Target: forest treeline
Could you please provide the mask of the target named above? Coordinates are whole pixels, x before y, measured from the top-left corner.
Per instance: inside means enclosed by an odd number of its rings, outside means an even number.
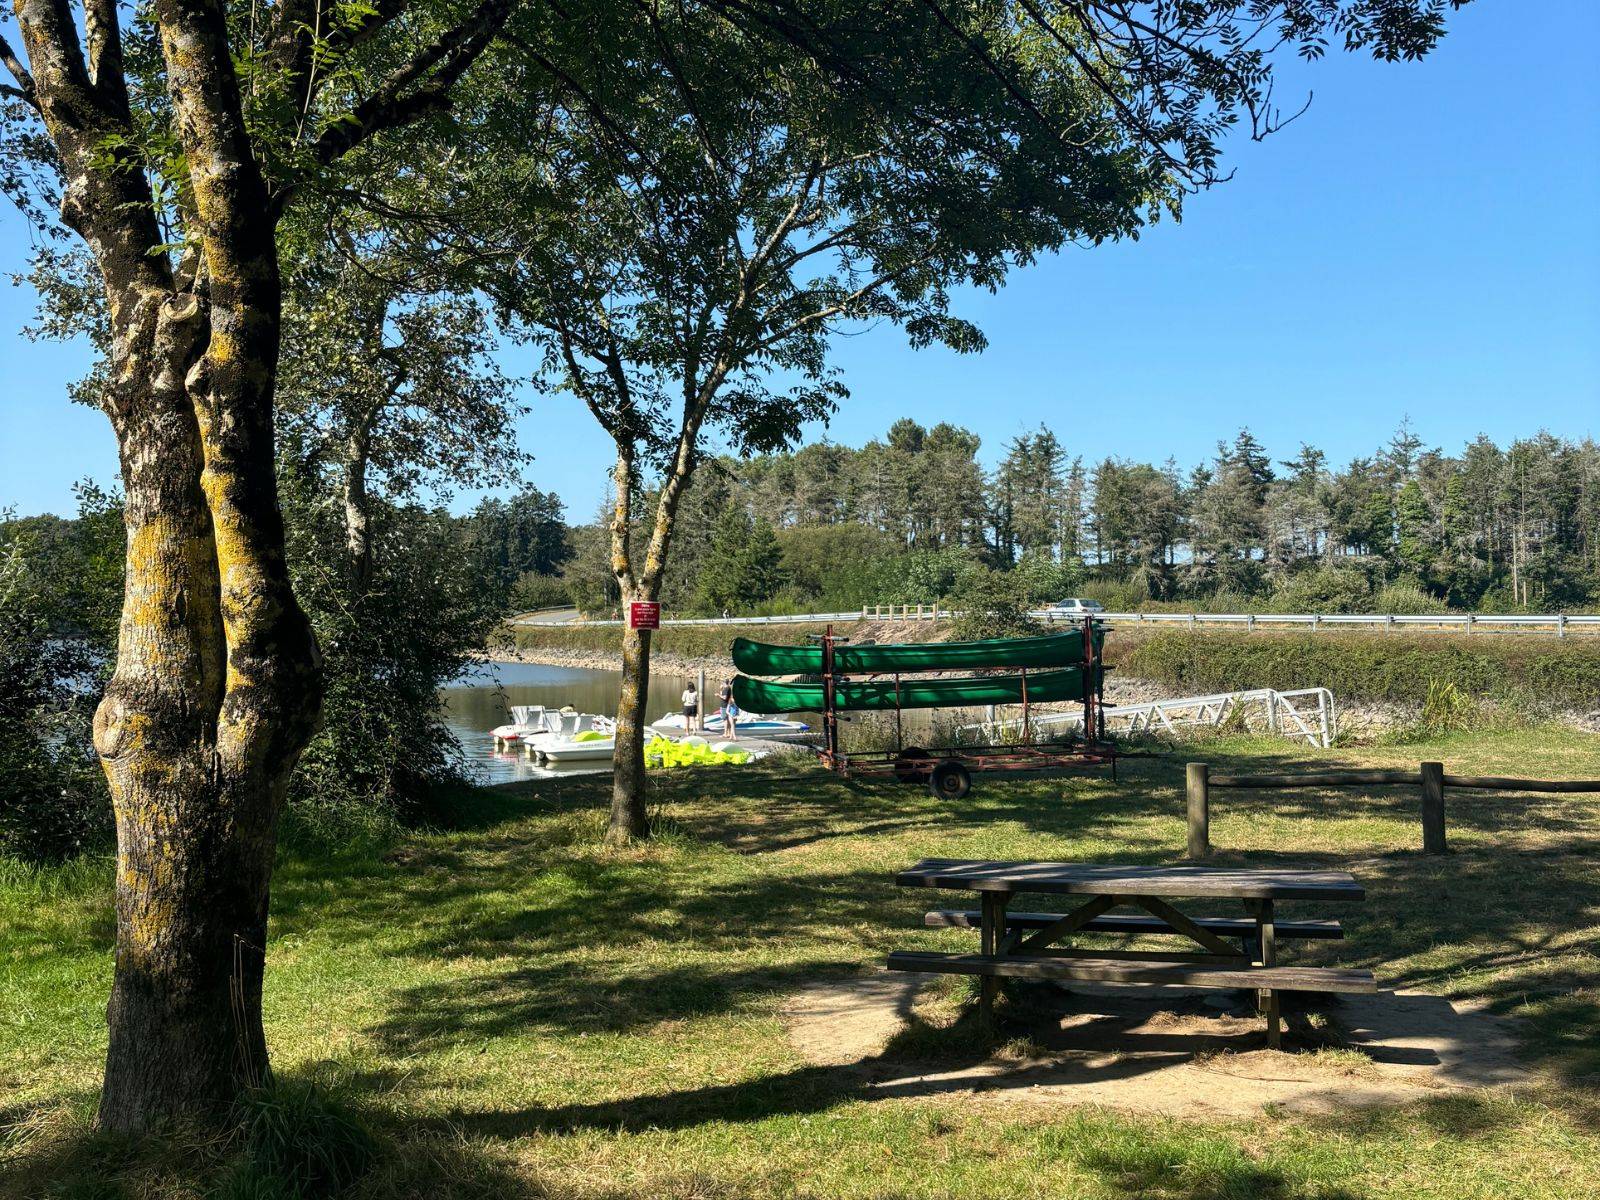
[[[927,428],[907,417],[858,449],[824,440],[775,454],[711,460],[697,475],[681,507],[675,555],[663,593],[668,608],[705,614],[853,609],[861,605],[950,599],[1001,574],[1035,602],[1082,589],[1115,608],[1157,603],[1310,611],[1403,611],[1447,607],[1493,610],[1582,608],[1600,601],[1600,445],[1541,433],[1501,446],[1481,435],[1456,453],[1427,447],[1404,422],[1387,443],[1339,468],[1312,444],[1277,458],[1246,429],[1192,469],[1119,458],[1087,459],[1046,427],[1012,438],[994,470],[983,468],[978,435],[946,422]],[[570,560],[558,578],[536,573],[523,579],[515,597],[528,608],[571,600],[589,612],[615,608],[618,594],[607,563],[604,523],[570,529]]]

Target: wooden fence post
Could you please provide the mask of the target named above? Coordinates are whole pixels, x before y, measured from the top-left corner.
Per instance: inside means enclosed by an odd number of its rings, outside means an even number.
[[[1208,857],[1211,851],[1209,840],[1209,765],[1203,762],[1189,762],[1186,769],[1187,813],[1187,858],[1196,859]]]
[[[1424,762],[1420,764],[1423,839],[1423,852],[1429,854],[1442,854],[1446,852],[1446,826],[1444,801],[1443,764],[1439,762]]]

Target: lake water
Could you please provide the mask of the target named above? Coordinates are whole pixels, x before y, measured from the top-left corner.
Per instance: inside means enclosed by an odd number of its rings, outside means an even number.
[[[468,759],[490,783],[564,775],[610,771],[609,763],[576,763],[561,767],[542,767],[524,760],[520,752],[495,752],[491,730],[510,721],[510,705],[542,705],[556,709],[569,704],[581,712],[615,716],[621,677],[620,671],[532,664],[497,662],[479,668],[441,689],[445,705],[445,723],[457,737]],[[690,679],[685,676],[651,671],[646,712],[650,720],[681,709],[680,696]],[[708,680],[708,687],[715,696],[715,685]]]

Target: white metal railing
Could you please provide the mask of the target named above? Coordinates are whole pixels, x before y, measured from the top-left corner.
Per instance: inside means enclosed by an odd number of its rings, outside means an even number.
[[[1390,630],[1398,628],[1451,630],[1468,632],[1549,631],[1562,638],[1569,632],[1600,631],[1600,614],[1484,614],[1462,613],[1418,614],[1248,614],[1145,612],[1107,612],[1094,614],[1096,619],[1110,624],[1199,626],[1204,625],[1242,626],[1247,629],[1280,627],[1285,628],[1363,627]],[[961,615],[960,611],[931,604],[866,605],[858,611],[753,617],[663,619],[662,625],[762,625],[837,622],[873,619],[912,620],[941,620]],[[1050,622],[1080,622],[1083,615],[1042,609],[1029,613],[1033,618]],[[580,621],[582,625],[601,626],[622,625],[618,619]],[[525,617],[512,620],[517,625],[539,624]]]
[[[1232,717],[1254,727],[1328,749],[1337,733],[1337,719],[1331,691],[1321,687],[1283,691],[1266,688],[1168,699],[1102,708],[1108,728],[1121,726],[1119,731],[1130,736],[1162,731],[1176,736],[1181,727],[1220,727]],[[1033,727],[1082,728],[1083,716],[1079,712],[1032,716]],[[990,721],[962,727],[961,732],[981,732],[992,738],[1002,729],[1021,726],[1020,717],[999,721]]]

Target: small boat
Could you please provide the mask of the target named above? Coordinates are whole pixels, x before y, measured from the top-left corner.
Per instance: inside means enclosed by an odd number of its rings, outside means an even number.
[[[545,731],[547,710],[544,706],[511,706],[512,722],[495,728],[491,731],[496,750],[505,749],[522,742],[528,737]]]
[[[607,717],[573,712],[546,713],[546,729],[541,735],[524,740],[528,758],[542,758],[554,761],[577,761],[610,758],[614,752],[615,721]]]
[[[809,732],[809,726],[803,722],[752,714],[741,714],[734,723],[737,736],[776,740],[799,737]],[[667,737],[680,737],[691,730],[689,721],[680,713],[672,713],[651,724],[648,729]],[[720,737],[723,732],[723,720],[720,714],[706,716],[703,724],[705,733]]]
[[[552,740],[542,743],[537,750],[546,761],[559,762],[611,759],[615,751],[615,741],[614,730],[608,733],[592,729],[578,734],[571,739]]]

